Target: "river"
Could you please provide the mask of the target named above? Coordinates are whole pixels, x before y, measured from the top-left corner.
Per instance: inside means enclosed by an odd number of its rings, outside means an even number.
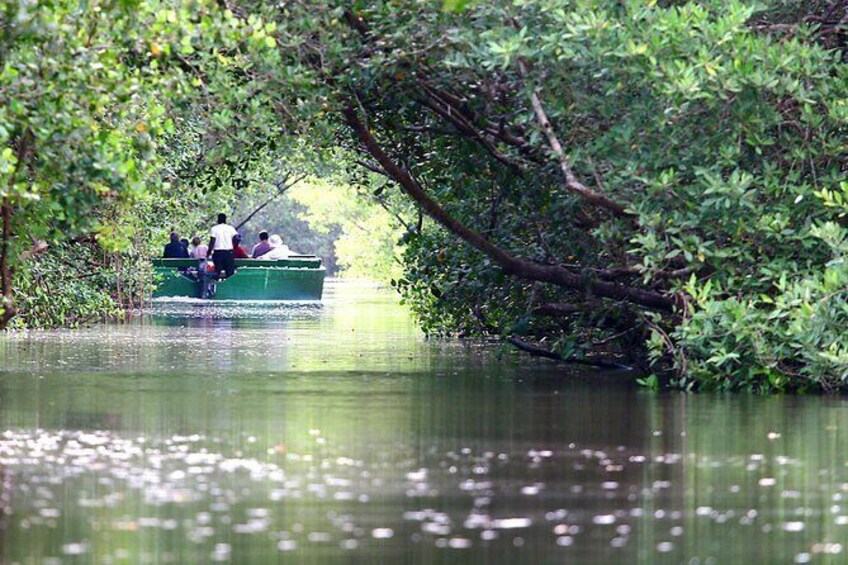
[[[134,323],[61,331],[11,333],[0,338],[0,563],[415,562],[544,563],[845,563],[848,547],[848,411],[842,398],[652,393],[633,387],[627,374],[577,370],[488,345],[425,340],[391,291],[330,280],[322,305],[159,303]]]

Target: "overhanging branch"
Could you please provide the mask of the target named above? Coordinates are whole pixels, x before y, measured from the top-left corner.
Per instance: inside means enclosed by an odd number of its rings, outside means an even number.
[[[542,357],[562,362],[596,367],[600,368],[626,370],[630,370],[633,368],[624,364],[602,359],[578,358],[573,356],[569,357],[565,357],[558,353],[526,342],[514,336],[510,336],[506,341],[517,348],[534,356]]]
[[[240,223],[234,228],[238,231],[259,212],[297,183],[304,179],[307,175],[301,174],[291,182],[287,182],[289,178],[288,176],[276,184],[277,191],[263,203],[255,209]]]
[[[453,233],[483,253],[508,273],[523,279],[550,283],[566,288],[606,298],[628,301],[647,308],[670,312],[674,311],[675,301],[662,293],[635,288],[576,274],[555,265],[542,265],[517,258],[494,244],[479,233],[466,226],[451,215],[429,195],[412,175],[393,160],[383,149],[359,117],[355,103],[346,106],[343,113],[348,124],[356,135],[359,141],[390,177],[431,217]]]
[[[533,88],[530,95],[532,107],[539,123],[548,140],[551,149],[557,157],[562,172],[565,178],[565,185],[567,189],[593,204],[608,210],[618,217],[632,217],[632,214],[628,213],[622,205],[614,201],[605,195],[588,187],[578,180],[545,111],[537,90]],[[521,77],[526,77],[527,72],[525,63],[519,59],[518,64]]]

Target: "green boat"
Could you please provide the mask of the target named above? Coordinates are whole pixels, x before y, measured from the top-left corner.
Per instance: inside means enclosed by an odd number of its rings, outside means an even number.
[[[322,296],[325,270],[319,257],[308,255],[298,255],[279,260],[235,259],[236,272],[231,277],[219,280],[215,275],[198,268],[200,261],[196,259],[170,259],[158,258],[152,260],[157,282],[154,298],[177,297],[203,298],[218,300],[320,300]]]

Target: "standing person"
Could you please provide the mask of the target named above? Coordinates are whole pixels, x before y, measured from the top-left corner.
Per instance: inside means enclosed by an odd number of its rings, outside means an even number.
[[[250,258],[246,250],[240,245],[241,241],[241,234],[237,234],[233,238],[234,259],[246,259]]]
[[[233,237],[238,234],[235,229],[231,225],[227,224],[227,216],[221,212],[218,216],[218,223],[210,229],[210,238],[207,253],[207,259],[210,254],[215,265],[215,270],[219,273],[223,271],[227,277],[232,276],[235,270],[233,251]]]
[[[207,257],[208,253],[208,246],[203,244],[201,239],[199,236],[195,236],[192,240],[193,250],[192,248],[191,257],[195,259],[203,259]]]
[[[268,240],[269,240],[269,235],[267,231],[263,230],[259,234],[260,241],[253,248],[251,254],[253,258],[257,258],[266,253],[270,251],[272,247]]]
[[[189,256],[187,251],[180,241],[179,235],[176,231],[172,231],[169,238],[170,242],[164,246],[163,258],[188,258]]]

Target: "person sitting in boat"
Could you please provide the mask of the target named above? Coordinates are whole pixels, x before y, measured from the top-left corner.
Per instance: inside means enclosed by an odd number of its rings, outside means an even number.
[[[260,256],[259,258],[265,260],[287,259],[292,253],[291,249],[283,243],[282,239],[279,235],[275,234],[270,237],[269,242],[272,247],[270,251]]]
[[[217,218],[218,223],[210,229],[210,239],[208,244],[207,257],[211,256],[215,266],[215,271],[219,273],[223,272],[227,278],[234,274],[235,270],[233,246],[233,238],[237,233],[234,227],[228,224],[226,214],[220,213]]]
[[[206,259],[208,252],[208,246],[204,244],[199,236],[195,236],[192,240],[193,247],[190,254],[191,258],[198,259]]]
[[[237,233],[238,234],[234,235],[232,240],[233,246],[233,254],[235,259],[247,259],[251,257],[244,248],[240,245],[241,241],[241,235]]]
[[[163,258],[188,258],[189,256],[187,251],[180,241],[179,235],[176,231],[172,231],[169,236],[170,242],[164,246]]]
[[[259,237],[260,241],[252,248],[251,254],[253,258],[258,258],[268,252],[271,251],[272,247],[268,240],[269,240],[269,235],[267,231],[263,230],[259,232]]]

